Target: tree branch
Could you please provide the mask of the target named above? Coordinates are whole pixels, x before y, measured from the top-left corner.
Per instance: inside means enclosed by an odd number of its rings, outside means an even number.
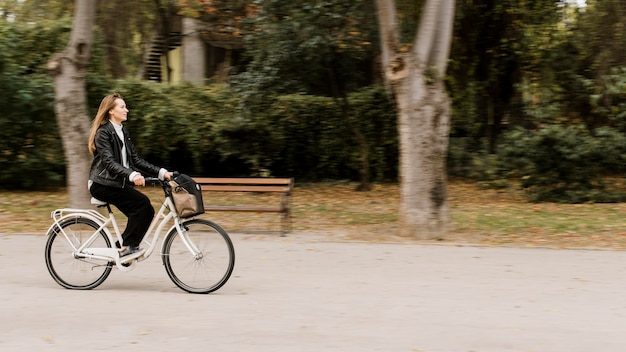
[[[399,46],[399,36],[398,32],[396,8],[395,0],[376,0],[376,4],[378,9],[379,26],[381,38],[382,66],[386,72],[391,60]]]
[[[454,22],[454,18],[455,0],[441,0],[437,15],[436,33],[435,42],[432,48],[428,63],[428,66],[436,70],[439,77],[443,77],[447,67]]]
[[[422,65],[422,69],[430,76],[434,79],[440,79],[444,75],[446,70],[454,21],[454,16],[455,0],[426,0],[420,21],[420,24],[414,45],[414,50],[415,54],[418,59],[418,65]]]
[[[440,0],[426,0],[420,17],[419,26],[413,48],[414,53],[418,60],[418,65],[428,65],[428,60],[430,56],[432,48],[436,39],[437,18]]]

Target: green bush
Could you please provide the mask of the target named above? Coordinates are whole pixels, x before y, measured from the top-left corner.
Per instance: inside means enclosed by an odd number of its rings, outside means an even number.
[[[32,189],[65,184],[65,161],[54,110],[54,92],[52,80],[47,71],[46,66],[52,54],[63,50],[68,41],[72,23],[70,19],[43,21],[35,23],[13,23],[0,21],[0,87],[4,93],[0,97],[1,112],[0,117],[0,163],[3,168],[0,178],[1,188],[25,188]],[[102,65],[99,52],[99,47],[96,43],[87,78],[87,93],[91,115],[95,116],[100,99],[111,88],[111,81],[100,74]]]
[[[237,95],[224,85],[198,87],[185,85],[169,86],[142,81],[124,80],[116,83],[112,89],[123,95],[130,110],[128,128],[139,151],[146,159],[169,168],[196,175],[221,176],[294,176],[300,180],[315,181],[326,179],[342,179],[357,180],[360,163],[358,144],[335,102],[330,98],[297,94],[281,96],[272,101],[268,100],[262,110],[256,105],[254,117],[245,109]],[[363,90],[350,96],[352,114],[350,123],[357,125],[367,142],[373,181],[395,180],[397,173],[397,135],[393,110],[384,89],[377,87]]]
[[[510,163],[511,168],[519,172],[522,186],[528,190],[531,201],[548,201],[569,203],[625,201],[626,195],[607,190],[603,181],[608,172],[624,172],[623,164],[626,153],[626,137],[612,128],[604,127],[591,131],[579,126],[548,126],[536,131],[516,129],[506,134],[501,147],[503,152],[504,161]]]
[[[601,77],[601,83],[594,94],[590,96],[589,100],[591,104],[593,117],[599,121],[610,121],[611,126],[615,127],[622,132],[626,132],[626,67],[618,67],[612,69],[610,74]]]
[[[66,23],[59,23],[51,28],[45,28],[40,25],[7,26],[0,23],[0,86],[3,93],[0,97],[2,109],[0,116],[0,161],[3,171],[0,175],[0,183],[3,188],[38,188],[62,183],[64,172],[64,158],[58,133],[54,111],[54,96],[52,84],[45,69],[49,53],[62,48],[62,38],[66,37],[69,30]]]
[[[262,154],[255,155],[262,169],[269,170],[276,175],[292,175],[304,180],[342,179],[357,180],[361,166],[359,145],[352,128],[356,128],[363,135],[368,152],[370,163],[371,180],[376,181],[396,180],[397,176],[398,146],[395,113],[383,88],[377,87],[367,89],[351,94],[348,98],[351,114],[348,122],[342,114],[339,104],[331,98],[298,94],[281,96],[272,105],[264,117],[254,119],[251,126],[261,125],[271,139],[259,150]]]

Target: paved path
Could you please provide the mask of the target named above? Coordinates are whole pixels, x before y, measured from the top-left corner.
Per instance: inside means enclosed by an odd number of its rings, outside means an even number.
[[[49,277],[43,259],[45,237],[30,235],[0,235],[0,351],[76,351],[80,350],[153,351],[340,351],[475,352],[536,351],[555,352],[626,351],[626,252],[606,251],[527,249],[391,244],[346,243],[319,236],[297,234],[286,237],[234,235],[237,259],[234,277],[214,295],[195,295],[184,293],[170,282],[157,255],[139,264],[134,271],[127,273],[115,271],[103,285],[93,291],[73,291],[61,288]]]

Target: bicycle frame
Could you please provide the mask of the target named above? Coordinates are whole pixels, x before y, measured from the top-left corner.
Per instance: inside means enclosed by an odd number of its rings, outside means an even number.
[[[161,235],[166,225],[173,219],[175,223],[167,229],[167,234],[175,228],[188,249],[196,256],[199,251],[190,242],[185,234],[180,228],[183,223],[177,213],[170,197],[166,195],[165,200],[152,221],[143,240],[148,246],[145,251],[120,258],[118,248],[93,248],[89,247],[99,235],[102,230],[113,244],[118,239],[122,244],[122,236],[112,210],[107,206],[108,218],[96,210],[86,209],[65,208],[52,211],[54,222],[46,233],[50,233],[55,227],[60,231],[71,246],[75,257],[105,260],[115,263],[117,268],[124,272],[134,269],[134,263],[145,260],[152,254]],[[80,247],[76,247],[71,239],[72,235],[65,232],[60,225],[63,221],[77,218],[85,218],[94,221],[99,227]],[[115,237],[109,229],[109,224],[114,228]],[[163,254],[163,248],[160,253]]]

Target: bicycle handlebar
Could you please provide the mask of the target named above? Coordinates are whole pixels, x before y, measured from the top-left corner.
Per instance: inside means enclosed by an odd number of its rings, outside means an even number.
[[[155,177],[144,177],[144,179],[146,183],[146,186],[149,183],[153,183],[153,184],[165,182]]]
[[[163,181],[156,177],[144,177],[146,184],[147,186],[149,182],[150,183],[153,185],[157,185],[158,184],[163,185],[167,185],[168,180],[163,180]],[[176,171],[173,172],[173,177],[176,177],[180,175],[180,173]]]

